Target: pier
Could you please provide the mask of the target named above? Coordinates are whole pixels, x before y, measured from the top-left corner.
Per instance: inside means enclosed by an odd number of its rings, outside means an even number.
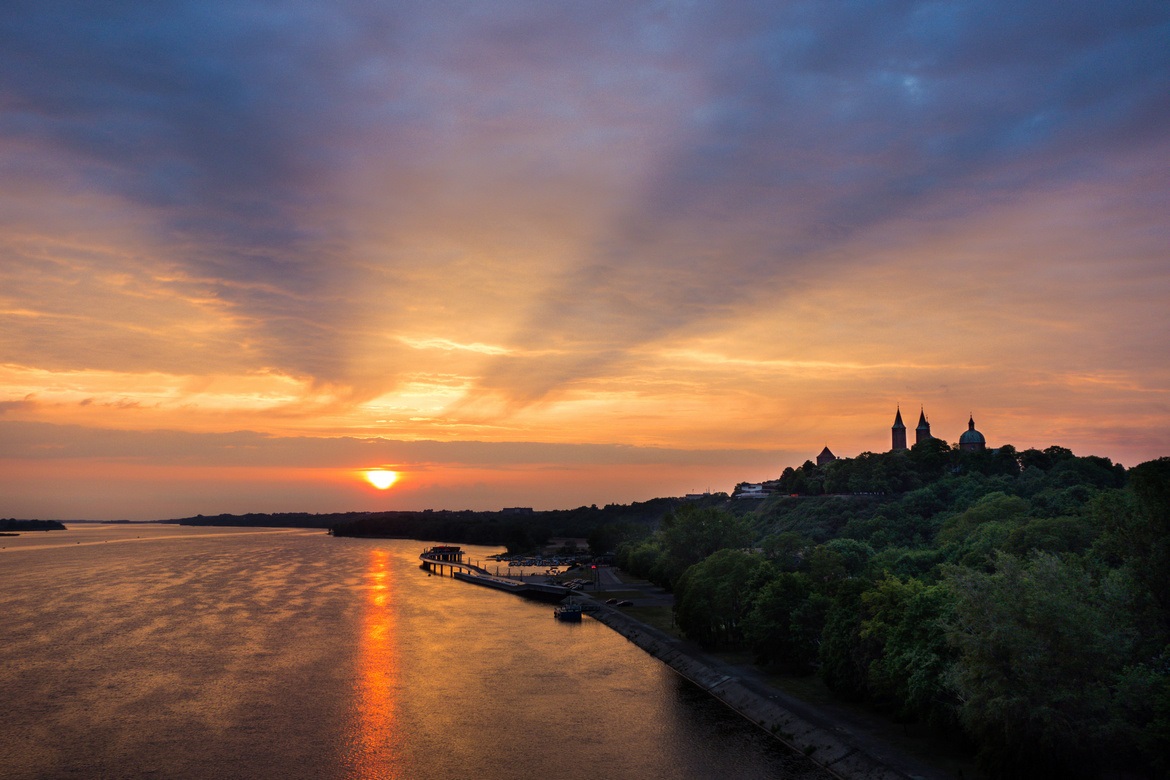
[[[573,591],[566,587],[544,583],[526,582],[493,574],[481,567],[464,561],[464,553],[459,546],[442,545],[425,549],[420,555],[420,567],[430,572],[482,586],[513,593],[528,598],[559,603]]]

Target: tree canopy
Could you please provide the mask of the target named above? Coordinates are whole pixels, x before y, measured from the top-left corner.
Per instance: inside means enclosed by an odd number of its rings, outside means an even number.
[[[867,701],[902,721],[923,721],[976,747],[983,768],[994,777],[1094,777],[1109,769],[1167,774],[1170,754],[1170,457],[1126,469],[1102,457],[1077,457],[1065,448],[963,452],[936,440],[911,449],[783,469],[773,497],[759,503],[677,508],[651,536],[618,545],[618,565],[675,591],[676,622],[686,635],[709,647],[750,650],[759,663],[787,673],[820,674],[829,688],[843,698]]]

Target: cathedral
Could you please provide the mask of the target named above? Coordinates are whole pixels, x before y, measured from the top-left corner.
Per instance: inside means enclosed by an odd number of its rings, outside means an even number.
[[[963,433],[959,440],[959,450],[964,451],[980,451],[986,449],[986,440],[982,433],[975,429],[972,415],[969,420],[968,430]],[[892,451],[907,450],[907,429],[902,420],[899,406],[892,429]],[[915,443],[921,443],[931,439],[930,425],[925,416],[924,410],[920,410],[920,417],[915,432]]]
[[[984,435],[975,428],[973,416],[968,420],[968,428],[959,438],[958,447],[959,451],[986,451],[986,441]],[[907,430],[898,407],[892,429],[892,444],[891,451],[907,451],[909,448],[907,440]],[[915,430],[915,445],[933,439],[929,423],[923,408],[920,412],[919,420]],[[816,466],[823,466],[839,459],[827,446],[816,456]]]

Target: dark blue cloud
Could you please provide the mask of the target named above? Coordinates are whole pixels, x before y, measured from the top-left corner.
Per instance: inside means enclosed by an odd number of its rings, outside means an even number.
[[[1012,163],[1033,154],[1094,156],[1101,145],[1153,136],[1170,110],[1170,12],[1164,3],[1031,2],[1005,3],[823,2],[716,6],[696,10],[664,3],[660,14],[619,13],[620,5],[554,9],[538,4],[500,3],[445,7],[400,5],[393,14],[376,12],[374,4],[104,3],[10,3],[0,33],[0,65],[6,99],[2,132],[50,141],[76,153],[98,184],[175,214],[172,225],[267,249],[312,240],[313,232],[289,217],[327,197],[331,174],[348,161],[345,141],[364,136],[375,121],[383,144],[410,146],[444,115],[443,99],[458,100],[478,91],[504,96],[547,71],[601,66],[597,51],[624,55],[623,66],[667,60],[709,81],[710,94],[696,95],[689,126],[670,128],[663,142],[676,146],[656,194],[665,212],[705,198],[714,186],[771,187],[779,199],[793,194],[830,200],[841,185],[861,180],[868,192],[918,193],[960,178],[975,166]],[[396,74],[414,101],[372,110],[362,73]],[[412,82],[429,68],[463,83],[426,103]]]
[[[1170,7],[1154,3],[863,3],[795,3],[723,24],[729,41],[711,65],[718,99],[696,128],[697,139],[664,175],[662,200],[672,214],[703,189],[691,183],[770,188],[772,206],[790,200],[817,205],[814,213],[798,212],[806,228],[810,217],[860,225],[929,198],[991,180],[1013,189],[1020,186],[1018,165],[1033,179],[1066,175],[1069,163],[1089,164],[1120,146],[1160,139],[1170,104]]]

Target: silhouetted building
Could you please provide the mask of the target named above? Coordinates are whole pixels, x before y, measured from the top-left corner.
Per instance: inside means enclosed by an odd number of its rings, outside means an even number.
[[[968,430],[963,433],[959,440],[958,449],[965,451],[980,451],[986,449],[986,440],[982,433],[975,430],[973,416],[968,421]],[[907,451],[907,428],[904,424],[899,405],[896,409],[895,419],[891,429],[891,451]],[[915,444],[920,444],[933,439],[929,422],[922,407],[916,430]],[[830,449],[826,446],[816,458],[816,465],[821,466],[839,459]]]
[[[897,410],[896,417],[892,429],[892,451],[907,450],[906,427],[902,420],[900,413],[900,405]]]
[[[924,410],[920,411],[920,418],[916,430],[916,444],[924,442],[933,438],[930,431],[930,427],[929,423],[925,417]]]
[[[959,449],[965,451],[980,451],[986,449],[986,443],[984,435],[975,429],[973,419],[971,415],[968,425],[968,430],[963,433],[959,440]]]

